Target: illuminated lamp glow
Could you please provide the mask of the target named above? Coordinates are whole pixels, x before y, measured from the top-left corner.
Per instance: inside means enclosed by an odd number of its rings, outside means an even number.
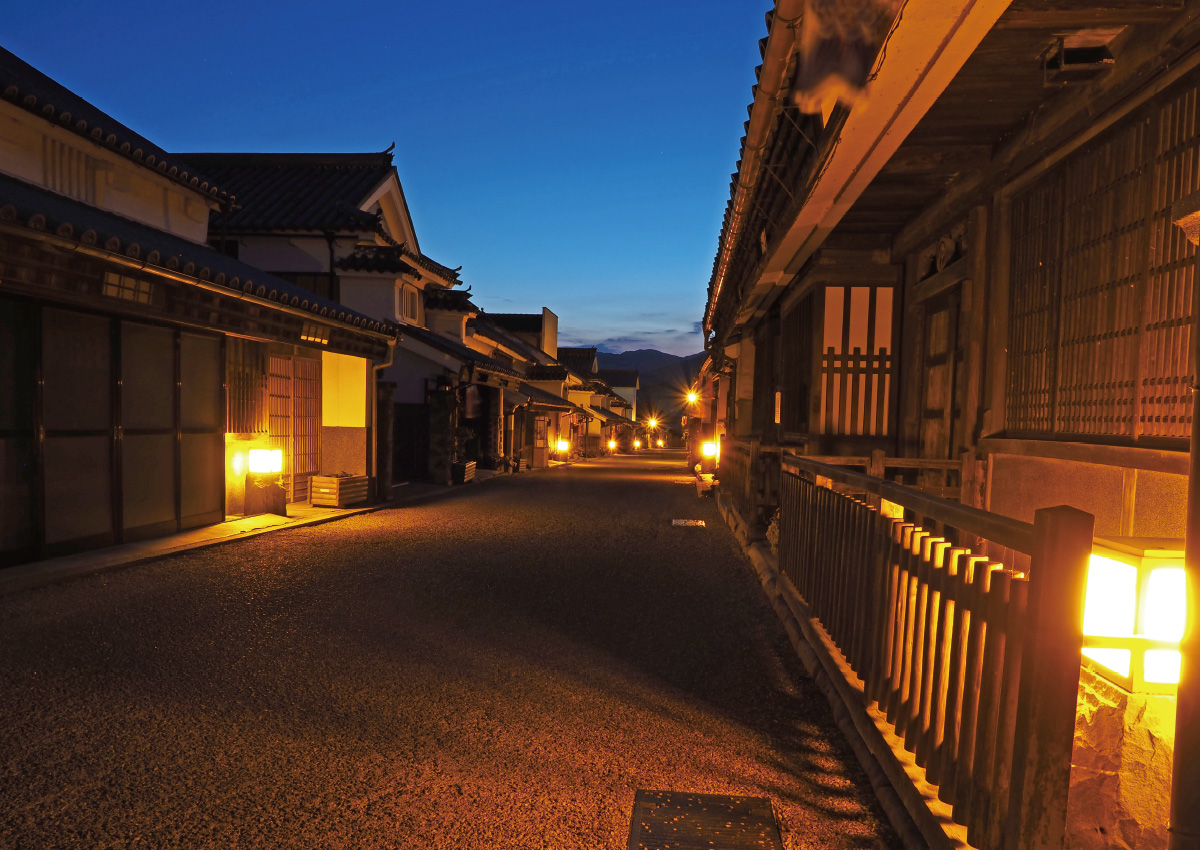
[[[1184,634],[1186,622],[1186,574],[1179,564],[1181,553],[1169,548],[1144,544],[1134,537],[1132,544],[1122,539],[1100,541],[1101,545],[1112,550],[1114,557],[1093,553],[1090,558],[1083,621],[1085,640],[1084,656],[1127,681],[1112,680],[1129,690],[1168,693],[1179,680],[1181,657],[1175,646]]]
[[[248,453],[248,464],[250,473],[278,473],[282,472],[283,456],[282,450],[276,449],[251,449]]]
[[[1181,655],[1179,651],[1157,649],[1159,650],[1146,650],[1144,654],[1144,678],[1146,682],[1160,684],[1176,684],[1180,681],[1181,663]]]
[[[1125,677],[1129,677],[1130,673],[1132,655],[1131,650],[1125,649],[1092,647],[1082,649],[1083,654],[1105,667]]]
[[[694,404],[698,399],[698,395],[695,391],[687,393],[687,400],[689,404]]]
[[[559,440],[557,444],[557,448],[560,453],[564,453],[569,451],[570,447],[569,441],[563,440]]]
[[[640,439],[635,439],[634,442],[634,446],[635,448],[639,448],[641,447],[641,443]]]
[[[648,424],[650,428],[656,428],[658,423],[656,418],[649,418]]]
[[[663,447],[664,443],[663,439],[659,439],[658,441],[657,439],[657,446],[659,447]]]
[[[239,475],[243,474],[245,467],[245,458],[241,453],[237,453],[232,458],[231,463],[232,469],[235,475]]]
[[[717,453],[717,447],[715,442],[706,442],[702,444],[701,450],[704,457],[715,457]]]
[[[1135,566],[1092,553],[1090,557],[1084,612],[1083,632],[1087,635],[1102,636],[1125,636],[1134,634],[1136,610],[1138,570]]]
[[[1142,623],[1145,635],[1157,640],[1180,641],[1184,635],[1186,616],[1186,578],[1183,568],[1159,568],[1150,572],[1143,595]]]
[[[612,450],[616,448],[617,444],[615,440],[611,440],[609,441],[608,442],[608,447],[611,451]]]

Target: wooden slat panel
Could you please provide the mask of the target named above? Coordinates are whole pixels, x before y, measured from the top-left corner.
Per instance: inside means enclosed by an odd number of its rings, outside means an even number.
[[[1193,86],[1172,92],[1109,135],[1072,156],[1012,202],[1011,296],[1007,421],[1012,431],[1124,437],[1184,438],[1190,434],[1190,387],[1196,367],[1190,362],[1191,292],[1195,280],[1191,249],[1169,218],[1173,201],[1200,189],[1200,92]]]

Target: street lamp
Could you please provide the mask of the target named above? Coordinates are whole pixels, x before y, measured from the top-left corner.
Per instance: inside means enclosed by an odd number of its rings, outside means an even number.
[[[692,390],[687,393],[687,400],[688,404],[695,404],[699,400],[699,396],[696,391]]]

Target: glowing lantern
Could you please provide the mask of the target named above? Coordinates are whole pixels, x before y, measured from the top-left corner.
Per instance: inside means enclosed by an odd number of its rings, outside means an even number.
[[[634,442],[634,448],[640,448],[641,446],[641,440],[639,439],[635,439]]]
[[[717,446],[715,442],[706,442],[701,445],[701,450],[704,457],[715,457],[717,453]]]
[[[689,404],[693,404],[697,402],[698,398],[698,394],[694,391],[690,391],[687,395],[687,400]]]
[[[1186,615],[1186,586],[1183,565],[1183,541],[1146,538],[1098,539],[1090,560],[1084,611],[1084,655],[1099,673],[1130,691],[1157,693],[1173,693],[1179,680],[1180,666],[1179,640],[1183,637]]]
[[[617,446],[617,444],[615,440],[612,440],[608,441],[608,448],[611,450],[615,450]]]
[[[569,441],[565,440],[559,440],[557,444],[557,448],[558,452],[562,453],[566,453],[570,451],[570,446]]]
[[[657,439],[657,446],[659,447],[663,447],[664,443],[663,439],[659,439],[658,441]]]
[[[656,418],[649,418],[648,422],[649,427],[652,429],[656,428],[658,423]]]
[[[248,468],[251,473],[281,473],[283,464],[283,451],[278,449],[251,449],[248,453]]]

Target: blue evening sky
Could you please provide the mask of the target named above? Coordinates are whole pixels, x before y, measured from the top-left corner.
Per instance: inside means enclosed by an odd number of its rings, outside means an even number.
[[[481,0],[331,3],[244,0],[190,3],[25,0],[7,6],[1,39],[5,47],[169,151],[379,151],[396,142],[396,161],[423,252],[447,266],[459,266],[477,304],[490,312],[535,312],[546,306],[559,315],[561,344],[595,344],[613,352],[649,346],[682,355],[703,349],[698,329],[748,102],[769,0],[594,0],[590,3]]]

